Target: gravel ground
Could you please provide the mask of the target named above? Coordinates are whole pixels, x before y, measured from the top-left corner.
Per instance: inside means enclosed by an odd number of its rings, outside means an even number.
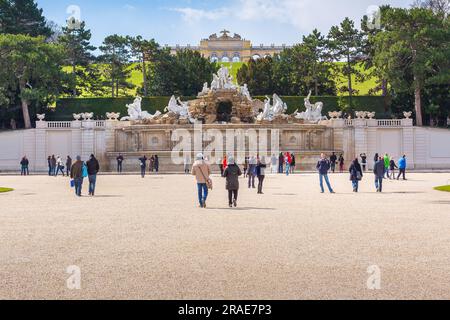
[[[0,299],[357,299],[450,299],[450,194],[432,190],[436,186],[448,184],[450,173],[415,173],[409,175],[409,181],[386,181],[384,194],[374,193],[372,173],[365,177],[359,194],[353,194],[347,174],[330,176],[337,194],[319,194],[317,175],[271,176],[266,177],[265,195],[259,196],[242,182],[238,209],[228,209],[223,179],[214,176],[215,188],[210,196],[207,209],[196,208],[196,186],[191,176],[176,175],[141,178],[137,176],[99,176],[96,197],[75,198],[67,179],[40,176],[22,177],[0,176],[0,186],[14,188],[15,192],[0,194]],[[68,266],[78,266],[81,271],[81,290],[71,290],[67,288]],[[370,275],[366,269],[375,265],[381,270],[381,290],[368,290],[367,281]]]

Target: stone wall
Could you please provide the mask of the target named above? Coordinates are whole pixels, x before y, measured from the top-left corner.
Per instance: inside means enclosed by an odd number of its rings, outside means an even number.
[[[25,155],[29,158],[31,172],[47,172],[47,156],[52,154],[63,157],[81,155],[85,161],[92,152],[98,157],[104,171],[113,171],[115,167],[115,159],[119,152],[126,153],[125,169],[129,171],[138,171],[138,158],[143,155],[159,154],[161,161],[161,171],[182,171],[183,165],[171,163],[171,151],[175,143],[171,138],[175,129],[193,130],[192,126],[157,125],[151,126],[131,126],[129,122],[107,121],[89,121],[49,122],[44,121],[36,123],[36,129],[0,132],[0,172],[18,171],[21,157]],[[410,119],[394,120],[379,120],[357,119],[353,120],[333,119],[326,126],[303,125],[277,125],[233,124],[225,125],[215,124],[204,126],[204,130],[213,129],[226,134],[226,129],[241,129],[242,135],[248,130],[280,130],[279,150],[296,153],[301,170],[312,170],[320,152],[342,152],[348,165],[352,158],[363,153],[368,154],[369,166],[372,168],[374,153],[382,154],[387,153],[397,159],[405,153],[408,158],[409,169],[450,169],[450,130],[414,127]],[[191,153],[193,159],[198,149]]]

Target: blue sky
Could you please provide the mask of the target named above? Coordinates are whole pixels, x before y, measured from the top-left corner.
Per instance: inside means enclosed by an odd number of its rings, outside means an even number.
[[[163,45],[188,44],[197,45],[202,38],[206,38],[213,33],[217,33],[225,28],[232,32],[252,41],[254,45],[265,44],[293,44],[299,42],[302,36],[317,28],[326,34],[330,27],[337,24],[347,16],[359,22],[370,6],[385,4],[394,6],[409,7],[413,0],[242,0],[120,0],[37,0],[38,5],[44,9],[44,13],[47,18],[61,25],[65,23],[70,14],[66,10],[72,5],[77,5],[80,9],[81,20],[85,20],[93,35],[92,41],[96,46],[100,45],[105,36],[117,33],[123,35],[141,35],[146,38],[153,38]]]

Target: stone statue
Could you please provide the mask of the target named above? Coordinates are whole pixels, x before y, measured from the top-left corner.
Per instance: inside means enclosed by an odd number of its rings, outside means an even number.
[[[210,90],[208,87],[208,83],[206,81],[203,86],[203,88],[201,92],[200,92],[198,96],[200,96],[198,97],[209,95],[207,94],[211,91]]]
[[[106,114],[107,119],[111,121],[117,121],[120,117],[120,113],[108,112]]]
[[[240,91],[242,95],[248,99],[250,101],[252,101],[252,98],[248,89],[248,88],[247,84],[244,84],[244,86],[240,87]]]
[[[82,114],[75,114],[74,112],[73,116],[75,121],[80,121],[81,117],[82,119]]]
[[[142,111],[141,105],[142,101],[141,97],[137,96],[132,104],[128,104],[127,106],[128,116],[121,119],[121,121],[137,121],[148,120],[152,119],[161,115],[161,113],[162,112],[158,111],[154,114],[156,115],[152,115],[146,111]]]
[[[314,123],[318,123],[322,120],[327,120],[326,116],[322,116],[323,103],[322,102],[318,102],[314,104],[311,103],[310,100],[312,93],[312,91],[310,91],[308,96],[305,99],[305,105],[306,111],[301,113],[297,113],[295,117],[295,118],[304,120],[308,122]]]
[[[258,115],[257,118],[258,121],[273,121],[274,119],[275,118],[280,116],[284,114],[287,110],[287,106],[276,93],[273,96],[273,101],[274,105],[272,107],[271,102],[271,98],[267,95],[264,104],[264,108],[263,112]]]
[[[81,115],[84,121],[89,121],[94,117],[94,113],[84,113]]]
[[[213,77],[212,83],[211,84],[211,88],[212,90],[216,90],[220,89],[220,83],[219,78],[218,76],[214,74]]]

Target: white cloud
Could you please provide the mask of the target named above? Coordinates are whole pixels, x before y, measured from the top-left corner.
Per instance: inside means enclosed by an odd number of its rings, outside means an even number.
[[[224,8],[220,8],[216,10],[207,10],[197,9],[187,7],[183,8],[174,8],[170,10],[181,13],[183,20],[189,23],[192,23],[204,20],[204,19],[216,21],[222,18],[229,15],[228,9]]]
[[[126,4],[122,7],[128,11],[132,11],[136,10],[136,7],[132,5],[128,4]]]

